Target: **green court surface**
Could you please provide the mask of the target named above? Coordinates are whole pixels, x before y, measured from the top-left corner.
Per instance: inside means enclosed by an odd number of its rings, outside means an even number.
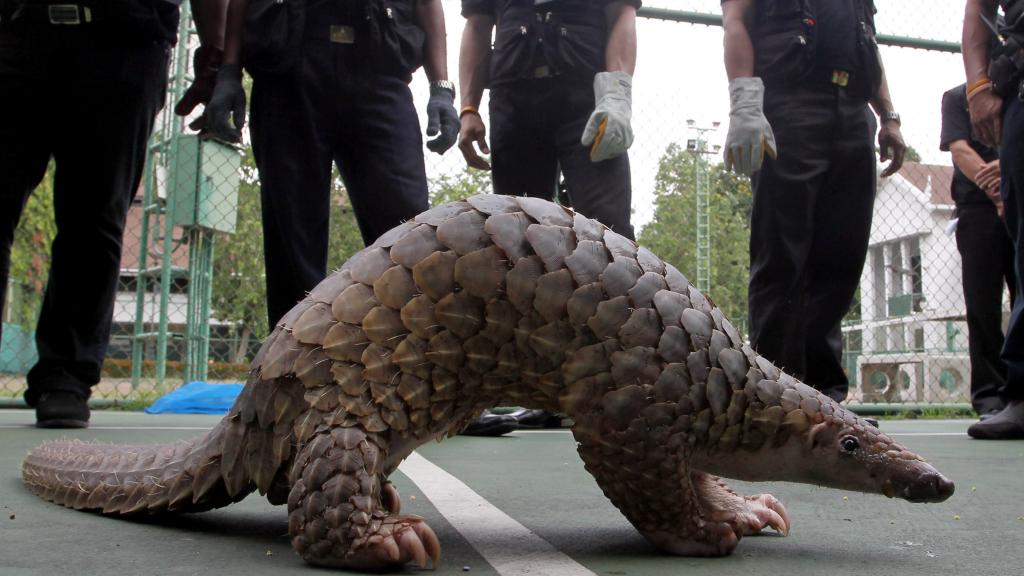
[[[668,557],[645,542],[604,497],[577,457],[572,437],[566,430],[518,432],[502,438],[459,437],[423,447],[392,477],[402,496],[403,512],[422,515],[438,534],[443,546],[443,561],[434,574],[507,575],[755,575],[1015,575],[1024,573],[1021,549],[1024,537],[1024,441],[986,442],[971,440],[963,433],[971,421],[882,421],[882,430],[927,458],[958,485],[954,497],[942,504],[918,504],[803,485],[775,483],[753,485],[737,482],[733,486],[742,493],[772,492],[787,506],[793,525],[789,538],[772,535],[743,538],[732,557],[711,559]],[[34,415],[28,410],[0,410],[0,575],[269,575],[326,573],[306,565],[289,549],[285,507],[273,507],[256,494],[230,507],[200,514],[123,520],[70,510],[39,499],[21,486],[19,467],[26,452],[43,440],[65,436],[103,442],[163,442],[200,435],[219,418],[198,416],[155,416],[138,413],[94,412],[90,430],[52,431],[33,429]],[[427,572],[409,567],[403,573]]]

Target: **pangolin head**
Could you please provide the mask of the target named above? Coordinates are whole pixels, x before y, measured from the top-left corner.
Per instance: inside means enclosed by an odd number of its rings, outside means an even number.
[[[832,404],[832,413],[807,427],[803,434],[790,440],[799,446],[793,446],[814,464],[808,468],[811,481],[824,486],[880,494],[890,497],[897,497],[913,502],[942,502],[954,493],[954,484],[920,456],[897,443],[874,426],[830,400],[823,400]]]

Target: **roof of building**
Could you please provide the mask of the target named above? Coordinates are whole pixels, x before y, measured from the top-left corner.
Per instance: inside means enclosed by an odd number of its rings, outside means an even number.
[[[951,193],[951,187],[953,176],[953,166],[947,166],[906,161],[899,171],[899,174],[918,190],[930,192],[929,202],[934,205],[954,205]]]

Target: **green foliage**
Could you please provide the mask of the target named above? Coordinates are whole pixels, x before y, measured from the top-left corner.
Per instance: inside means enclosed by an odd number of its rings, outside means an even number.
[[[34,331],[39,309],[49,273],[51,244],[56,234],[56,225],[54,216],[53,185],[54,163],[51,161],[44,178],[28,199],[15,232],[11,256],[10,281],[18,287],[13,291],[10,315],[11,322],[22,325],[27,331]]]
[[[463,172],[455,176],[451,175],[443,175],[431,181],[430,189],[431,193],[430,202],[432,206],[464,199],[474,195],[492,192],[490,172],[467,168]]]
[[[655,184],[655,218],[640,231],[638,241],[684,273],[692,282],[696,281],[697,216],[696,187],[696,171],[699,165],[709,171],[710,198],[710,296],[732,322],[742,331],[746,318],[749,265],[749,224],[752,199],[749,181],[731,174],[720,164],[711,165],[705,158],[682,149],[676,144],[670,144],[661,158]]]
[[[916,162],[920,163],[922,159],[918,151],[912,146],[908,145],[906,150],[904,159],[905,161]]]

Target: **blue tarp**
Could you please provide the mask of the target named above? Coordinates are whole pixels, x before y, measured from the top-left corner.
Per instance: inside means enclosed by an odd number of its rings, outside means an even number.
[[[145,408],[145,412],[150,414],[169,413],[198,414],[223,414],[227,412],[243,388],[243,384],[212,384],[204,382],[191,382],[159,398],[150,406]]]

